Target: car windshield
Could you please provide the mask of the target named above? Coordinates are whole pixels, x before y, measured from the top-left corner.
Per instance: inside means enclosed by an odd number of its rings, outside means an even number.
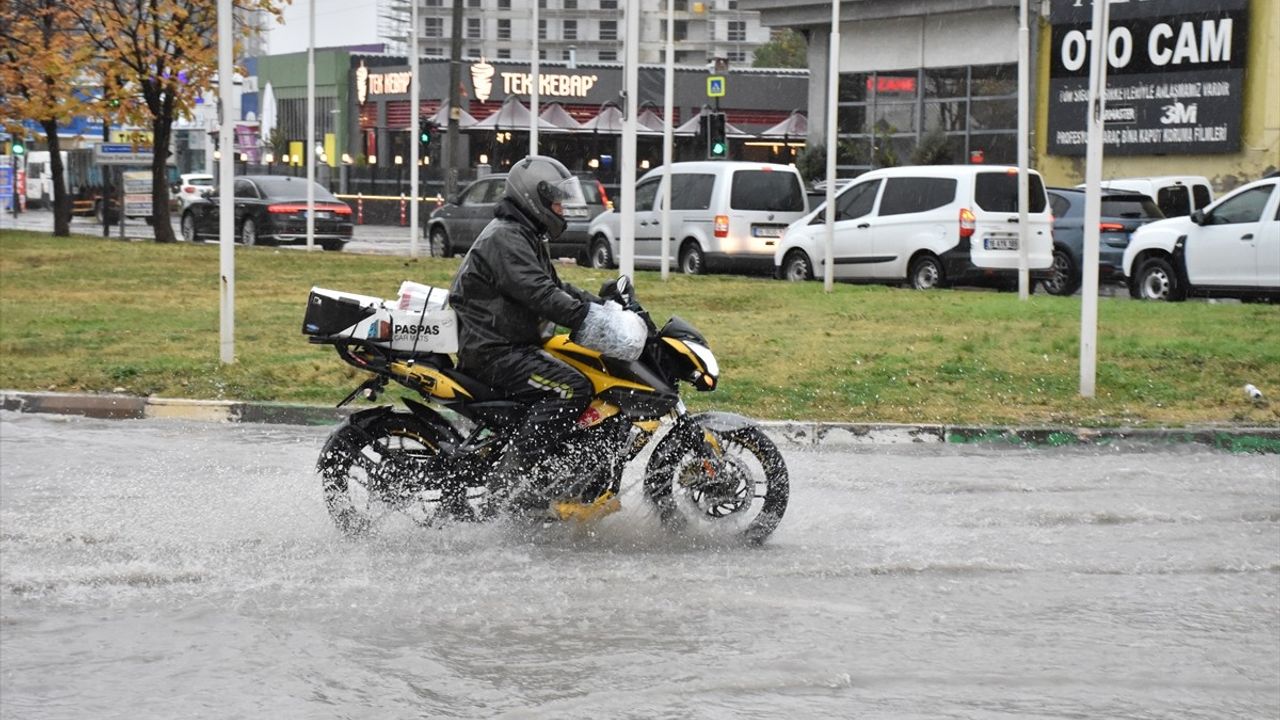
[[[305,179],[285,177],[262,177],[254,179],[265,197],[275,200],[307,200],[307,184]],[[334,202],[336,198],[320,184],[316,183],[314,196],[316,201]]]
[[[733,174],[730,203],[731,209],[782,212],[786,211],[801,212],[805,209],[805,198],[799,178],[794,172],[757,170],[742,170]]]
[[[1138,219],[1159,219],[1165,216],[1151,199],[1143,195],[1134,195],[1130,197],[1109,196],[1101,198],[1101,216],[1113,218]]]

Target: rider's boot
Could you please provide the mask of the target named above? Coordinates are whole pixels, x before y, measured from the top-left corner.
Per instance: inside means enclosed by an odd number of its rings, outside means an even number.
[[[534,486],[529,471],[532,464],[525,461],[517,448],[509,446],[497,463],[488,480],[488,495],[482,507],[482,516],[486,519],[490,519],[505,511],[511,511],[523,514],[547,511],[548,501],[544,494]]]

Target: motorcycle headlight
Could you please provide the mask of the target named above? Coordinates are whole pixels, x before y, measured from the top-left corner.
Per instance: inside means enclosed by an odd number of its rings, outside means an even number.
[[[710,349],[698,343],[686,340],[685,344],[698,359],[702,365],[702,371],[713,378],[718,378],[720,371],[716,359]]]

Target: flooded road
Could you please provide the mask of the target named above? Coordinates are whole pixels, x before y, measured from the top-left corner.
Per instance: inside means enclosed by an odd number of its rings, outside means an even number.
[[[621,511],[589,529],[565,526],[534,530],[495,525],[426,530],[391,526],[374,538],[346,539],[330,525],[313,466],[327,428],[89,419],[0,413],[0,718],[836,718],[1274,718],[1280,715],[1280,458],[1193,447],[1029,450],[965,446],[865,446],[838,452],[784,449],[792,480],[791,508],[773,538],[761,549],[666,536],[632,483]]]

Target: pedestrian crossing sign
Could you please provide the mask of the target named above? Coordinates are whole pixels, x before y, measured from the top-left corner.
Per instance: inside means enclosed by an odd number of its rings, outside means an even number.
[[[717,75],[707,77],[707,97],[721,97],[725,96],[725,77]]]

